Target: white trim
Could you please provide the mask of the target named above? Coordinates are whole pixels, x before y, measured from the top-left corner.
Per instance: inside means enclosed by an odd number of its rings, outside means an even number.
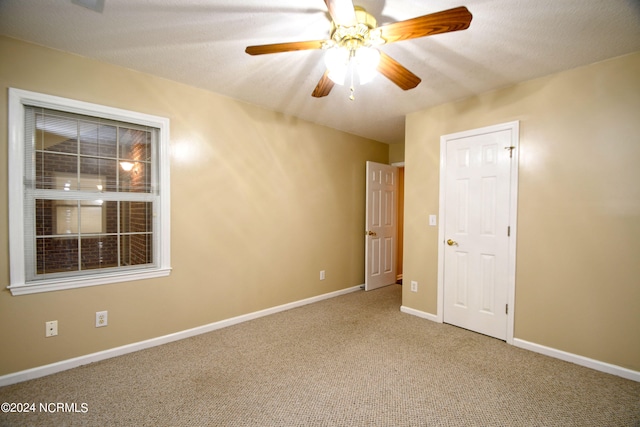
[[[440,323],[442,323],[442,321],[438,319],[438,316],[425,312],[408,307],[404,306],[401,306],[400,309],[401,312],[416,316],[425,319],[435,322]]]
[[[439,168],[440,172],[439,181],[439,199],[438,204],[439,208],[438,217],[438,245],[437,292],[437,298],[436,305],[437,309],[436,316],[437,322],[442,323],[444,314],[444,247],[443,245],[445,233],[444,227],[445,221],[445,192],[446,184],[444,179],[446,167],[446,143],[441,136],[440,145],[440,163]]]
[[[172,268],[161,269],[154,269],[130,272],[107,274],[102,274],[98,276],[93,276],[89,275],[85,277],[81,276],[76,278],[71,277],[55,280],[48,280],[44,283],[32,284],[12,285],[7,287],[11,292],[15,296],[54,291],[107,284],[163,277],[170,275]]]
[[[403,161],[401,162],[395,162],[391,163],[391,166],[400,167],[405,167],[405,162]]]
[[[520,339],[514,338],[510,344],[523,349],[582,366],[602,372],[614,375],[638,382],[640,382],[640,372],[593,359],[537,344]],[[438,316],[401,305],[400,311],[409,314],[425,319],[439,323]]]
[[[640,382],[640,372],[604,362],[552,348],[526,341],[521,339],[515,338],[513,341],[513,346],[538,353],[575,364],[606,373],[614,375],[638,382]]]
[[[23,173],[25,153],[23,148],[24,134],[24,126],[20,126],[25,119],[19,91],[9,88],[8,99],[8,121],[7,125],[8,131],[8,188],[9,222],[9,243],[10,269],[10,284],[25,283],[24,236],[24,206],[22,202],[23,186]],[[14,256],[10,254],[23,254],[20,256]]]
[[[281,305],[235,317],[182,331],[98,352],[38,367],[0,376],[0,387],[17,383],[41,377],[95,362],[153,347],[191,337],[206,333],[280,312],[361,290],[363,285],[356,286]]]
[[[436,318],[438,322],[443,322],[444,310],[444,277],[445,225],[446,219],[445,215],[446,157],[446,145],[449,140],[458,139],[481,134],[491,133],[504,130],[511,130],[511,146],[515,147],[512,151],[513,155],[510,182],[509,222],[511,229],[511,234],[509,238],[508,261],[508,277],[507,302],[509,306],[507,321],[506,342],[512,345],[514,340],[515,286],[516,254],[517,210],[518,182],[518,172],[519,162],[518,158],[519,146],[519,120],[441,136],[440,141],[440,158],[439,215],[440,219],[438,229],[438,260],[437,283],[437,313]]]
[[[514,121],[500,125],[511,129],[511,146],[514,147],[511,151],[513,157],[512,162],[510,186],[510,219],[509,217],[510,228],[508,277],[508,300],[507,331],[506,342],[513,345],[514,336],[515,314],[515,303],[516,269],[517,225],[517,220],[519,177],[519,142],[520,136],[519,125],[519,121]]]
[[[170,161],[169,153],[170,131],[170,120],[167,118],[29,91],[9,87],[8,98],[8,142],[9,174],[8,179],[9,221],[12,225],[9,230],[10,268],[10,284],[8,288],[13,295],[19,295],[97,285],[166,276],[171,272],[170,253]],[[131,272],[120,272],[116,274],[99,274],[63,279],[40,280],[27,283],[27,278],[25,273],[24,212],[23,198],[24,194],[23,178],[24,174],[24,109],[26,105],[57,110],[138,124],[159,129],[158,154],[159,175],[157,185],[160,196],[159,217],[159,242],[157,250],[157,265],[153,268]]]

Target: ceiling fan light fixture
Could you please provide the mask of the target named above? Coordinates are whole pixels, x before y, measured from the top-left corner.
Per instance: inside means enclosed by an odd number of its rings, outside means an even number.
[[[346,78],[347,73],[347,69],[346,67],[344,68],[339,68],[331,70],[329,70],[329,72],[327,76],[335,83],[340,85],[344,85]]]
[[[248,46],[244,51],[250,55],[258,55],[305,50],[322,49],[326,51],[325,58],[326,70],[311,95],[315,98],[321,98],[328,95],[336,83],[343,85],[348,76],[350,80],[351,99],[353,99],[354,86],[356,76],[359,84],[365,84],[379,73],[403,90],[413,89],[421,82],[420,78],[384,52],[376,50],[381,45],[439,34],[463,30],[469,28],[473,16],[465,6],[458,7],[388,24],[378,27],[376,19],[364,9],[353,5],[353,0],[325,0],[331,19],[329,39],[279,43],[253,46]]]
[[[377,73],[376,70],[380,60],[380,53],[377,49],[369,47],[362,47],[357,50],[355,54],[355,60],[358,73],[359,81],[361,85],[368,83],[374,78]]]
[[[123,170],[128,172],[132,170],[134,166],[134,163],[125,161],[121,161],[120,164],[120,165]]]
[[[380,54],[377,49],[368,47],[360,47],[356,49],[349,49],[345,47],[334,47],[327,50],[325,54],[325,64],[329,72],[328,77],[334,82],[343,86],[351,67],[357,73],[359,84],[363,85],[371,81],[376,76],[376,69],[380,60]]]
[[[344,84],[350,60],[351,52],[346,48],[337,46],[327,50],[324,58],[326,67],[329,72],[328,76],[331,80],[340,85]]]

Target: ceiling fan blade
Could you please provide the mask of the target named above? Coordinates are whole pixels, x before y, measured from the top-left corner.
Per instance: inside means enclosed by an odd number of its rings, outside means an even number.
[[[354,6],[352,0],[325,0],[325,3],[328,9],[332,19],[336,25],[346,26],[347,27],[355,25],[357,22]]]
[[[414,88],[421,82],[421,79],[385,53],[380,52],[380,61],[377,68],[377,71],[386,77],[402,89],[407,90]]]
[[[311,96],[318,98],[326,96],[329,94],[335,84],[328,76],[329,72],[327,69],[324,74],[318,83]]]
[[[321,49],[325,40],[315,40],[313,41],[294,42],[284,43],[280,43],[264,45],[248,46],[245,50],[246,54],[255,55],[268,54],[304,50]]]
[[[379,27],[383,39],[388,43],[427,36],[431,35],[467,29],[472,19],[472,15],[465,6],[459,7],[390,24]]]

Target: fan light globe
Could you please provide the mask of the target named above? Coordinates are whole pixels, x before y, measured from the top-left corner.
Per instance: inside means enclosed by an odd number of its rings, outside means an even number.
[[[376,76],[376,69],[380,60],[380,52],[376,49],[368,47],[361,47],[356,52],[355,58],[360,84],[365,84],[371,81]]]
[[[121,167],[124,171],[128,171],[127,172],[132,170],[134,166],[134,163],[125,161],[123,161],[119,163]]]
[[[328,49],[325,55],[325,64],[329,72],[328,76],[331,80],[340,85],[344,84],[345,79],[350,59],[350,53],[348,49],[339,47],[333,47],[335,48]]]
[[[325,57],[325,64],[329,72],[328,76],[331,80],[340,85],[344,85],[345,79],[350,67],[354,67],[357,72],[360,84],[365,84],[369,82],[374,78],[380,58],[380,54],[378,50],[370,47],[361,47],[355,50],[353,54],[350,50],[344,47],[336,47],[327,50]]]

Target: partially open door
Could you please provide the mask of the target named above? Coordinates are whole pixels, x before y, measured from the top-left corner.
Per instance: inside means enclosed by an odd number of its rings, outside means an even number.
[[[396,283],[397,232],[398,218],[397,220],[398,172],[397,167],[367,161],[366,166],[367,179],[366,184],[366,219],[365,242],[365,290],[370,290]]]

